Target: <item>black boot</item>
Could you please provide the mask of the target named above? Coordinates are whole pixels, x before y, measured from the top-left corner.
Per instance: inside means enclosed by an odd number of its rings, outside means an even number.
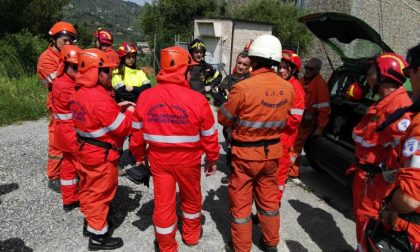
[[[63,204],[63,210],[67,212],[68,212],[80,206],[79,201],[69,204]]]
[[[84,237],[88,237],[90,233],[87,231],[87,222],[85,218],[84,220],[82,232]]]
[[[49,179],[48,184],[48,188],[50,188],[52,190],[57,193],[61,193],[60,185],[61,187],[60,179],[58,178],[54,179]]]
[[[270,246],[266,245],[262,237],[261,237],[260,241],[260,245],[261,247],[264,252],[277,252],[278,250],[277,251],[277,246]]]
[[[122,239],[118,237],[111,237],[108,233],[104,233],[106,234],[100,235],[90,234],[89,242],[88,247],[89,251],[104,250],[111,250],[116,249],[122,247],[124,243]]]

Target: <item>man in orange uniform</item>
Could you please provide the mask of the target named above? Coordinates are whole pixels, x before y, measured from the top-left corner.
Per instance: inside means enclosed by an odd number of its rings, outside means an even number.
[[[420,144],[420,103],[416,102],[407,110],[414,113],[411,117],[411,124],[404,139],[401,144],[402,150],[400,154],[402,167],[399,170],[396,177],[396,188],[388,198],[388,202],[385,208],[382,222],[393,226],[393,230],[406,233],[411,244],[411,251],[420,251]],[[407,57],[409,64],[404,70],[405,75],[410,78],[414,95],[418,100],[420,97],[420,44],[409,50]]]
[[[312,135],[321,135],[329,120],[330,109],[329,98],[329,92],[326,81],[321,77],[320,72],[323,63],[317,58],[312,58],[306,63],[304,77],[299,80],[303,87],[305,92],[305,108],[302,121],[299,127],[297,137],[294,145],[290,152],[292,161],[291,169],[289,170],[288,177],[295,178],[300,176],[300,159],[303,146],[308,137]]]
[[[105,52],[109,60],[113,63],[118,65],[121,62],[117,53],[112,47],[113,41],[113,37],[112,33],[108,30],[100,28],[98,28],[93,34],[93,35],[95,39],[95,44],[97,48]]]
[[[78,61],[78,73],[76,77],[76,85],[80,87],[71,99],[70,104],[75,128],[80,146],[78,152],[77,172],[80,178],[80,208],[87,222],[87,232],[90,236],[88,250],[109,249],[120,248],[123,244],[122,238],[112,238],[108,232],[108,224],[107,219],[109,210],[109,206],[115,195],[118,182],[118,176],[117,163],[124,139],[131,133],[131,121],[134,108],[129,102],[116,103],[109,93],[112,88],[110,80],[112,68],[116,66],[114,63],[110,62],[104,52],[96,48],[80,51]],[[126,107],[125,113],[121,111]]]
[[[157,77],[158,85],[142,93],[137,102],[133,123],[133,130],[130,142],[130,149],[136,158],[138,164],[144,162],[146,153],[146,144],[148,144],[147,154],[150,164],[154,187],[154,200],[155,206],[153,216],[156,237],[160,252],[178,251],[178,245],[175,239],[177,227],[176,204],[176,183],[179,187],[182,215],[182,240],[186,245],[191,246],[198,244],[201,234],[201,216],[202,199],[200,182],[201,172],[201,154],[206,153],[206,176],[213,175],[216,171],[216,165],[219,155],[218,133],[212,112],[208,102],[204,96],[190,88],[188,81],[191,77],[190,67],[193,61],[187,50],[179,47],[169,47],[161,51],[161,69]]]
[[[277,251],[277,246],[279,242],[279,228],[280,222],[278,188],[278,168],[279,160],[282,155],[282,146],[280,142],[280,132],[284,127],[293,103],[294,95],[292,86],[275,73],[271,66],[281,63],[281,43],[277,38],[271,35],[263,35],[256,38],[251,45],[249,53],[252,63],[253,71],[250,77],[234,85],[228,97],[228,101],[221,106],[218,112],[218,119],[220,124],[233,127],[232,138],[233,171],[229,179],[228,191],[230,203],[231,225],[231,232],[234,250],[240,252],[252,250],[252,234],[251,211],[253,199],[255,200],[261,229],[263,234],[261,244],[266,251]]]
[[[402,85],[406,80],[402,71],[407,65],[404,59],[399,55],[391,53],[385,53],[377,57],[371,66],[368,72],[368,83],[374,94],[379,94],[380,100],[372,105],[353,130],[353,139],[356,145],[355,156],[357,164],[351,166],[346,174],[353,174],[354,178],[353,183],[353,212],[355,217],[358,248],[361,252],[361,242],[363,229],[370,217],[377,219],[381,200],[393,189],[394,184],[389,175],[394,173],[393,169],[398,168],[392,160],[396,158],[396,153],[395,148],[398,144],[400,139],[406,132],[407,127],[410,125],[410,118],[408,113],[382,131],[376,131],[379,125],[383,123],[386,117],[398,109],[404,107],[411,105],[412,103],[405,89]]]
[[[78,149],[76,134],[74,130],[74,124],[72,118],[71,110],[69,104],[70,98],[74,95],[76,86],[75,81],[75,77],[77,72],[78,62],[78,52],[82,50],[74,45],[64,45],[60,53],[60,63],[57,72],[57,78],[53,81],[52,100],[52,112],[56,122],[54,134],[54,147],[63,152],[63,159],[60,168],[60,180],[63,204],[64,210],[69,211],[79,206],[79,195],[78,180],[76,172],[76,158],[75,154]]]
[[[290,154],[290,150],[293,146],[298,133],[298,128],[301,122],[305,106],[305,93],[302,86],[298,80],[297,74],[300,72],[302,64],[299,56],[290,50],[282,50],[282,61],[279,66],[278,72],[281,77],[292,84],[295,95],[292,108],[286,125],[280,136],[283,149],[283,154],[279,162],[279,182],[278,180],[280,203],[285,187],[285,182],[287,178],[287,174],[291,165]]]
[[[59,193],[60,191],[60,165],[63,157],[61,151],[53,146],[54,140],[54,129],[56,122],[51,113],[51,98],[52,82],[56,77],[59,64],[59,54],[62,47],[67,44],[73,44],[73,42],[76,38],[77,33],[72,24],[65,22],[58,22],[52,26],[49,32],[52,41],[46,50],[39,56],[37,67],[37,72],[40,79],[50,92],[47,95],[47,107],[50,112],[48,131],[48,150],[47,171],[47,175],[49,179],[48,186],[51,189]]]

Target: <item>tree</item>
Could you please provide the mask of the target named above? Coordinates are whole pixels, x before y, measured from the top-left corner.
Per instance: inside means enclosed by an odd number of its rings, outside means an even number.
[[[277,0],[252,0],[249,4],[245,4],[240,7],[238,11],[231,10],[234,17],[244,19],[256,21],[269,22],[274,24],[273,31],[273,35],[279,38],[284,48],[296,50],[299,49],[299,53],[305,52],[311,43],[313,38],[311,34],[304,25],[298,22],[298,17],[305,15],[304,11],[297,9],[293,1],[289,1],[285,0],[281,1]]]
[[[154,0],[151,4],[147,3],[140,15],[140,23],[148,39],[149,45],[153,45],[154,36],[156,33],[157,41],[157,47],[160,48],[166,47],[174,44],[174,35],[180,35],[183,39],[190,38],[193,34],[193,22],[195,17],[204,17],[209,16],[216,17],[225,15],[227,3],[225,1],[213,0],[197,0],[193,1],[185,0],[179,0],[175,1],[171,0]]]
[[[0,0],[0,23],[2,24],[0,28],[0,36],[1,36],[7,33],[16,33],[26,28],[32,33],[47,36],[48,31],[53,24],[62,18],[61,10],[64,5],[68,4],[69,0]]]

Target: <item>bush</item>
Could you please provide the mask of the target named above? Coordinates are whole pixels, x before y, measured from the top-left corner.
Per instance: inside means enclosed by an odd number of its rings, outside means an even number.
[[[39,55],[49,46],[47,41],[26,31],[21,32],[16,34],[7,35],[0,40],[0,58],[2,59],[0,62],[0,76],[11,78],[17,78],[26,75],[30,75],[36,72],[36,67]]]
[[[46,115],[47,115],[46,104],[46,88],[40,83],[38,78],[35,74],[31,76],[24,76],[17,78],[9,78],[0,76],[0,126],[9,124],[20,121],[29,120],[34,120]]]

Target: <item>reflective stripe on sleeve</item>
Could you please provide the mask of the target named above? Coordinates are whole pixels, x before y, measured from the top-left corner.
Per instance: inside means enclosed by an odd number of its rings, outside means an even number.
[[[234,120],[234,117],[224,106],[223,104],[220,108],[220,110],[225,116],[227,118],[230,120]]]
[[[62,121],[67,120],[73,119],[72,118],[72,113],[63,114],[55,113],[53,115],[55,119],[64,120]]]
[[[254,128],[263,128],[284,127],[285,123],[284,121],[280,121],[262,122],[255,122],[243,120],[239,120],[238,124],[245,127]]]
[[[204,130],[200,130],[201,136],[210,136],[214,134],[216,130],[216,124],[214,124],[210,129]]]
[[[420,170],[420,156],[418,155],[413,155],[410,160],[408,160],[406,167],[409,168],[419,168]]]
[[[116,119],[107,127],[101,128],[97,130],[90,132],[85,132],[80,130],[76,128],[76,133],[83,137],[94,138],[98,138],[104,135],[109,132],[114,130],[118,128],[124,120],[125,119],[125,115],[121,113],[119,113]]]
[[[194,143],[199,141],[200,140],[200,136],[199,135],[189,136],[171,136],[155,135],[144,133],[144,139],[147,140],[155,142],[164,143]]]
[[[194,219],[200,218],[201,216],[201,212],[196,213],[192,214],[187,213],[183,211],[182,213],[184,218],[193,220]]]
[[[132,128],[137,129],[141,129],[142,127],[142,122],[134,122],[133,120],[132,124]]]
[[[56,78],[57,72],[53,72],[44,79],[42,81],[44,85],[48,85],[49,84]]]
[[[301,109],[292,108],[290,113],[293,115],[303,115],[304,111],[305,110]]]
[[[232,222],[236,224],[245,224],[251,221],[251,216],[250,216],[243,218],[234,218],[232,215],[231,218],[231,222]]]
[[[60,179],[60,182],[62,186],[69,186],[78,184],[78,180],[76,179],[66,180]]]
[[[170,226],[171,227],[164,228],[156,226],[155,227],[156,234],[157,233],[165,235],[172,233],[175,229],[177,224],[176,223]]]
[[[91,227],[88,224],[87,229],[87,231],[94,234],[98,235],[102,235],[108,232],[108,225],[106,225],[103,229],[99,230],[96,230]]]
[[[330,107],[330,103],[328,102],[324,102],[320,103],[314,104],[311,106],[314,108],[320,109],[318,108],[325,108]]]
[[[124,86],[125,84],[122,82],[118,82],[120,83],[117,83],[114,87],[115,90],[119,89],[119,88]]]

